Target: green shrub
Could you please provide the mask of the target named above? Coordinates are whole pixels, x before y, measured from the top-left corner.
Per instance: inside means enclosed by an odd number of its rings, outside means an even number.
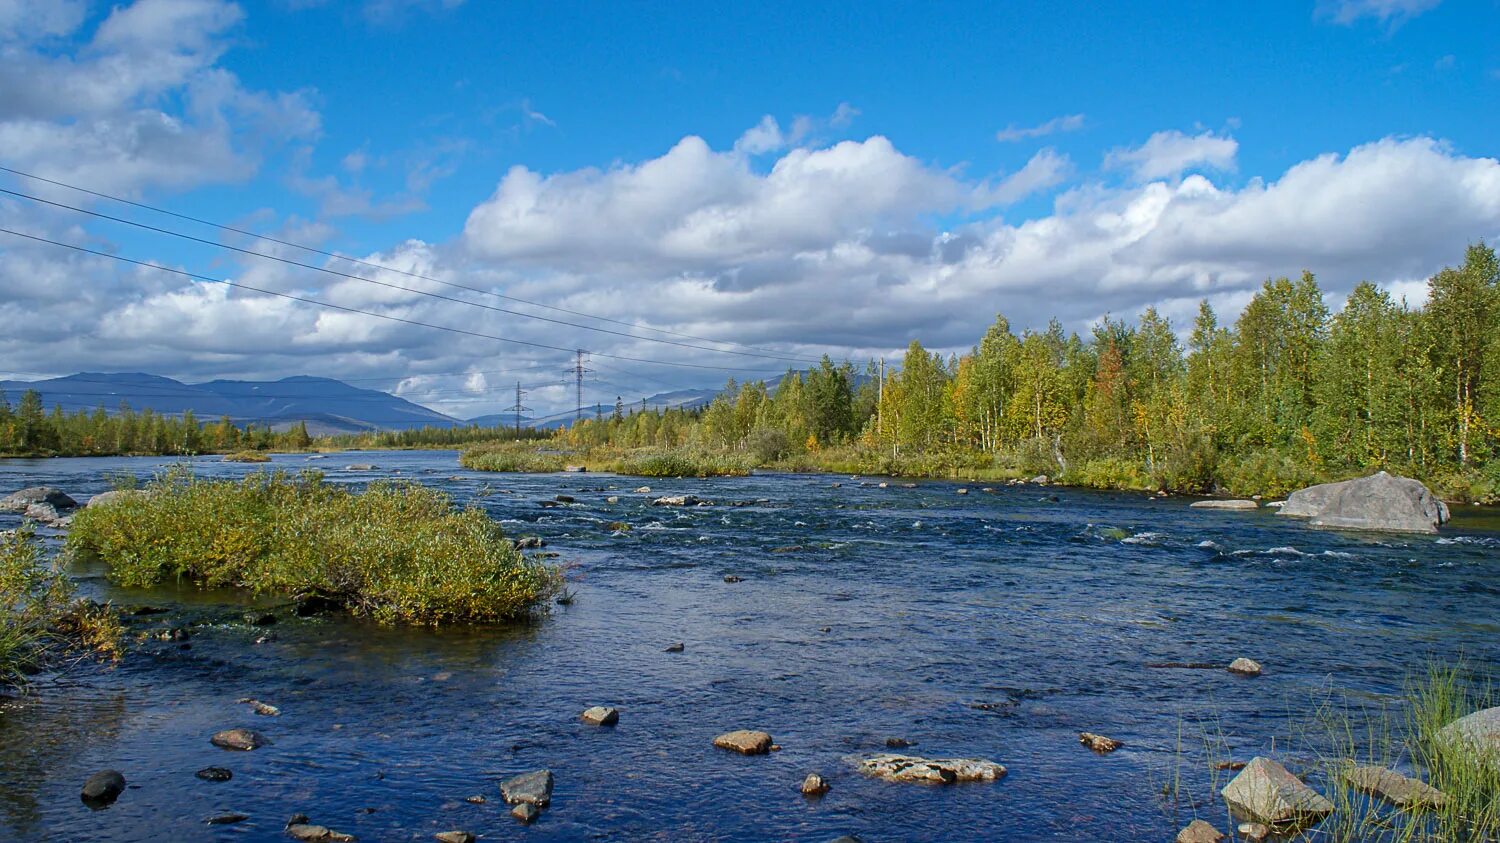
[[[1117,457],[1093,459],[1071,467],[1062,479],[1070,484],[1103,489],[1146,489],[1153,488],[1152,480],[1144,473],[1144,467],[1134,459]]]
[[[745,454],[675,448],[671,449],[644,449],[627,453],[609,463],[610,470],[625,474],[653,477],[742,476],[750,473],[754,467],[753,457]]]
[[[470,469],[497,472],[542,473],[558,472],[564,470],[566,463],[565,455],[556,451],[542,450],[543,446],[536,443],[492,442],[475,445],[465,449],[460,456],[460,464]]]
[[[257,463],[265,463],[270,462],[270,456],[264,453],[256,451],[239,451],[224,455],[222,459],[226,462]]]
[[[556,569],[523,557],[482,510],[457,510],[446,495],[416,484],[376,483],[360,494],[324,483],[320,474],[255,473],[237,481],[199,479],[180,467],[152,481],[149,495],[137,495],[104,508],[86,508],[77,515],[66,542],[70,551],[109,563],[111,579],[126,587],[144,587],[177,576],[211,587],[240,587],[256,592],[289,595],[311,592],[335,598],[353,612],[384,622],[430,623],[502,620],[527,615],[553,593],[560,580]]]
[[[1219,462],[1220,484],[1231,494],[1246,495],[1260,494],[1269,498],[1282,498],[1291,492],[1322,481],[1315,471],[1294,457],[1280,451],[1261,451],[1246,455],[1226,458]]]
[[[76,645],[117,657],[122,630],[118,617],[110,608],[75,599],[73,585],[67,576],[46,560],[30,528],[24,528],[0,533],[0,688],[17,686],[23,683],[27,674],[43,666],[53,649]]]

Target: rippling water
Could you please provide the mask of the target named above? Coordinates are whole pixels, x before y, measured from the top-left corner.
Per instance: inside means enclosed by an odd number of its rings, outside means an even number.
[[[826,840],[851,832],[866,840],[1169,840],[1192,810],[1163,802],[1162,787],[1180,771],[1184,792],[1206,801],[1213,786],[1205,764],[1180,765],[1174,748],[1211,732],[1242,760],[1286,738],[1330,685],[1381,701],[1430,660],[1463,657],[1482,670],[1500,667],[1500,528],[1494,514],[1460,508],[1441,538],[1320,532],[1271,514],[1190,510],[1182,499],[1029,487],[956,495],[959,483],[921,482],[910,488],[804,474],[663,482],[605,475],[495,475],[460,470],[452,452],[277,457],[277,466],[323,468],[333,480],[357,483],[398,473],[481,505],[516,534],[540,534],[568,565],[578,597],[538,623],[516,628],[393,630],[341,618],[281,622],[268,644],[251,643],[264,631],[236,621],[243,596],[166,588],[148,592],[113,589],[94,571],[78,571],[89,591],[120,604],[171,607],[145,625],[194,625],[190,649],[162,641],[138,646],[120,666],[41,677],[30,697],[0,705],[0,840],[279,840],[292,812],[366,840],[429,840],[434,832],[462,827],[489,840]],[[931,788],[863,779],[847,758],[881,751],[888,737],[913,741],[913,754],[992,758],[1010,769],[1000,783]],[[163,459],[0,461],[0,492],[46,482],[81,498],[106,488],[105,472],[152,473]],[[496,787],[504,777],[543,766],[557,776],[553,804],[531,828],[509,818]],[[106,766],[124,771],[131,788],[109,809],[91,812],[77,797],[83,779]],[[736,728],[766,729],[784,749],[766,757],[741,757],[711,747],[713,735]],[[1263,663],[1266,675],[1249,681],[1223,671],[1149,668],[1150,663],[1226,662],[1243,654]],[[275,743],[251,754],[222,751],[207,742],[215,730],[255,727]],[[634,488],[649,482],[655,491],[754,505],[656,509]],[[1125,748],[1101,758],[1078,746],[1080,730],[1123,739]],[[621,709],[617,728],[585,727],[577,714],[596,703]],[[797,785],[814,770],[833,783],[824,799],[804,800]],[[234,701],[248,696],[280,706],[282,717],[259,717]],[[202,459],[199,474],[236,475],[255,468]],[[232,782],[206,783],[192,773],[211,764],[233,769]],[[239,825],[206,827],[204,818],[231,809],[251,816]],[[361,461],[378,465],[373,473],[340,470]],[[543,508],[559,492],[578,503]],[[1224,826],[1217,803],[1199,811]]]

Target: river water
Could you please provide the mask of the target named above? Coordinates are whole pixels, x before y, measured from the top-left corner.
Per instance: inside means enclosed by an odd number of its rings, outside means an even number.
[[[29,695],[0,705],[0,840],[284,840],[282,825],[293,812],[367,841],[431,840],[434,832],[464,828],[488,840],[826,840],[852,833],[864,840],[1168,840],[1194,814],[1226,827],[1202,741],[1221,744],[1212,756],[1243,759],[1281,747],[1332,688],[1381,706],[1430,661],[1463,658],[1480,672],[1500,667],[1500,524],[1493,513],[1461,508],[1439,538],[1318,531],[1272,514],[1189,510],[1186,499],[1037,487],[915,483],[803,475],[661,481],[606,475],[498,475],[461,470],[452,451],[276,457],[276,467],[318,467],[339,483],[400,475],[483,507],[516,534],[540,534],[566,565],[576,599],[534,624],[504,628],[395,630],[344,618],[288,620],[270,628],[275,640],[239,619],[250,599],[177,587],[135,592],[110,587],[98,570],[77,570],[86,592],[125,607],[158,606],[172,611],[134,619],[135,628],[189,626],[189,642],[142,642],[115,668],[87,666],[39,678]],[[861,778],[848,759],[884,751],[889,737],[912,741],[911,754],[995,759],[1010,770],[999,783],[930,788]],[[47,483],[85,500],[119,471],[146,478],[171,460],[132,458],[0,462],[0,491]],[[509,818],[496,785],[506,777],[546,766],[557,778],[551,807],[529,828]],[[111,808],[91,811],[77,797],[84,778],[103,767],[122,770],[131,786]],[[745,758],[710,746],[715,734],[739,728],[765,729],[783,749]],[[258,729],[274,743],[250,754],[216,749],[208,736],[235,725]],[[634,489],[648,482],[656,494],[684,493],[757,505],[659,509]],[[1171,662],[1225,664],[1241,654],[1262,662],[1266,674],[1249,680],[1218,670],[1149,667]],[[592,704],[621,709],[616,728],[586,727],[577,715]],[[1081,730],[1124,740],[1118,752],[1100,757],[1078,745]],[[825,798],[805,800],[797,786],[812,771],[832,782]],[[236,475],[260,468],[197,459],[199,475]],[[259,717],[235,701],[250,696],[281,707],[281,717]],[[212,784],[192,775],[210,764],[231,768],[232,781]],[[205,818],[229,810],[250,815],[237,825],[206,826]],[[549,509],[540,504],[563,492],[578,502]],[[344,471],[352,463],[376,463],[377,471]]]

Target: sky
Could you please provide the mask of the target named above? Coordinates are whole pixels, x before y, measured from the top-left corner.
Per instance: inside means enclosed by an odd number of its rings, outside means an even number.
[[[1230,321],[1265,279],[1314,271],[1335,310],[1357,282],[1373,280],[1420,308],[1427,278],[1477,240],[1500,241],[1500,0],[1316,0],[1246,5],[1161,2],[714,4],[491,3],[478,0],[137,0],[130,2],[0,0],[0,166],[278,240],[272,242],[3,172],[0,199],[0,228],[94,250],[93,255],[0,232],[0,368],[0,375],[32,379],[81,371],[144,371],[189,381],[319,375],[384,389],[465,419],[509,407],[519,380],[538,413],[573,407],[572,348],[588,350],[587,405],[773,375],[820,358],[897,360],[912,339],[947,353],[964,353],[1000,313],[1018,330],[1043,328],[1052,317],[1082,334],[1106,315],[1130,319],[1152,305],[1184,332],[1204,298]],[[286,263],[85,214],[91,211],[295,262]]]

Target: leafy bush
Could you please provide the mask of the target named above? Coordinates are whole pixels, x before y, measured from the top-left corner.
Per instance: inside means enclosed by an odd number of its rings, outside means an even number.
[[[1089,460],[1070,469],[1061,479],[1070,484],[1105,489],[1148,489],[1153,487],[1151,479],[1145,475],[1143,466],[1133,459],[1117,457],[1108,457]]]
[[[651,477],[729,476],[741,476],[749,474],[754,466],[752,458],[743,454],[676,448],[672,449],[645,449],[628,453],[610,462],[609,469],[619,473]]]
[[[552,594],[561,579],[556,569],[521,556],[497,524],[478,509],[456,510],[447,495],[416,484],[376,483],[360,494],[325,483],[315,471],[293,478],[284,472],[252,474],[238,481],[200,479],[179,467],[151,481],[148,495],[133,496],[107,507],[86,508],[77,515],[66,542],[70,551],[109,563],[111,579],[124,586],[143,587],[171,577],[187,578],[208,587],[228,586],[283,595],[315,593],[340,601],[351,611],[383,622],[429,623],[502,620],[526,615]]]
[[[1281,498],[1294,491],[1321,481],[1312,469],[1286,453],[1275,451],[1261,451],[1242,456],[1229,457],[1220,461],[1219,476],[1220,482],[1227,491],[1233,494],[1246,495],[1260,494],[1269,497]]]
[[[257,451],[238,451],[224,455],[222,459],[226,462],[257,463],[266,463],[271,461],[270,455]]]
[[[472,446],[464,450],[460,457],[460,464],[470,469],[499,472],[546,473],[562,471],[566,466],[565,455],[554,451],[542,450],[536,443],[491,442]]]

